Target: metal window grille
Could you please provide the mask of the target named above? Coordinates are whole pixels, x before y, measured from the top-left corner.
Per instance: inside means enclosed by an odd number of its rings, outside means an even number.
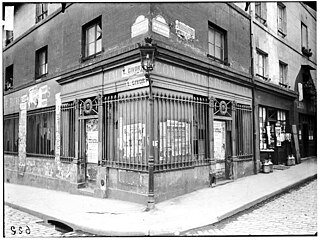
[[[149,105],[148,102],[149,96],[145,93],[139,94],[118,96],[114,95],[105,96],[103,99],[103,152],[102,150],[103,157],[102,164],[105,164],[110,167],[142,171],[147,171],[147,164],[148,153],[147,144],[148,114]]]
[[[27,156],[37,156],[54,157],[55,151],[55,106],[43,109],[30,111],[27,114],[27,141],[26,146],[27,152]]]
[[[17,154],[18,152],[18,146],[19,140],[18,136],[19,126],[19,113],[11,115],[4,116],[3,131],[3,145],[4,153],[9,154]]]
[[[60,131],[60,160],[64,162],[72,162],[75,156],[75,115],[76,107],[75,102],[71,102],[69,103],[65,103],[61,105]]]
[[[155,137],[158,141],[155,153],[155,171],[164,171],[185,168],[200,165],[208,164],[207,158],[208,148],[207,134],[208,104],[207,98],[199,97],[183,97],[171,95],[160,95],[155,95],[154,115]]]
[[[239,158],[251,158],[253,155],[253,143],[252,138],[253,134],[252,129],[253,124],[252,117],[253,119],[252,113],[252,109],[250,105],[237,104],[236,107],[236,114],[235,118],[236,122],[235,121],[236,127],[236,140],[237,144],[236,149],[236,153]]]

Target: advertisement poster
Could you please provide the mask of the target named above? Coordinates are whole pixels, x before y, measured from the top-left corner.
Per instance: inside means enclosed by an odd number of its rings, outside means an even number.
[[[172,120],[168,120],[165,122],[160,122],[160,132],[159,136],[160,144],[160,161],[170,156],[175,156],[186,155],[191,153],[190,131],[191,126],[190,123],[179,121]]]
[[[87,153],[87,162],[90,163],[98,163],[98,120],[96,119],[91,119],[86,122],[86,133]]]
[[[277,146],[281,146],[281,127],[275,127],[275,131],[277,142]]]
[[[145,136],[145,124],[139,123],[134,124],[124,125],[122,131],[122,135],[120,141],[121,142],[120,147],[123,148],[124,156],[128,158],[133,157],[142,156],[143,150],[143,140]]]
[[[225,122],[219,121],[214,121],[214,158],[217,159],[225,159],[225,139],[226,133]]]

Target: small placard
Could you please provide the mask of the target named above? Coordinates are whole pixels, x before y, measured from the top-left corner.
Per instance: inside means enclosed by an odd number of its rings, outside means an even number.
[[[168,25],[165,20],[162,16],[157,16],[157,17],[152,19],[152,31],[157,33],[168,38],[169,38],[170,34],[170,30]]]
[[[132,25],[131,30],[131,36],[132,38],[145,33],[148,32],[148,28],[149,24],[148,18],[144,18],[146,17],[142,15],[140,15],[136,20],[134,24]]]
[[[122,71],[122,76],[123,78],[130,77],[134,75],[142,74],[143,72],[143,68],[142,70],[141,63],[139,62],[125,66],[124,67]]]
[[[191,40],[195,39],[195,29],[194,29],[183,23],[176,20],[176,24],[175,27],[177,36],[186,40]]]
[[[126,83],[128,88],[131,89],[137,88],[144,87],[149,85],[149,83],[145,77],[146,76],[139,74],[141,75],[135,75],[129,78]]]

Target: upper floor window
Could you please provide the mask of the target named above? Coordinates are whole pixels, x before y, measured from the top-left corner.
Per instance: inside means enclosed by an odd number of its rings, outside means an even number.
[[[278,29],[279,33],[281,33],[284,37],[286,34],[286,27],[287,23],[286,18],[286,8],[284,4],[280,2],[277,4],[278,8]]]
[[[7,67],[6,66],[5,75],[5,91],[7,91],[13,88],[13,64],[11,65]]]
[[[6,45],[10,44],[13,40],[13,31],[7,30],[6,30],[6,36],[5,45]]]
[[[267,17],[267,13],[266,2],[256,2],[255,5],[255,18],[260,22],[264,24],[266,24]]]
[[[36,4],[36,23],[37,23],[46,18],[48,14],[48,3],[38,3],[40,4]]]
[[[35,67],[36,65],[36,71],[35,76],[36,74],[36,79],[45,76],[48,72],[48,59],[47,46],[44,47],[36,51],[36,62]]]
[[[301,42],[302,52],[305,56],[310,57],[312,54],[311,49],[308,48],[308,30],[307,26],[303,23],[301,23]]]
[[[215,26],[210,25],[209,27],[208,38],[208,42],[209,56],[215,58],[213,59],[218,60],[221,62],[226,63],[227,59],[226,36],[226,31],[223,30]]]
[[[279,61],[279,84],[282,86],[286,87],[288,86],[287,83],[287,64],[283,63],[284,62]]]
[[[256,75],[262,79],[266,79],[267,77],[267,54],[262,52],[262,51],[257,50],[257,70]]]
[[[84,57],[88,57],[93,56],[101,52],[102,50],[102,34],[101,21],[101,17],[100,17],[83,26],[83,44],[84,42],[83,49],[83,53]]]

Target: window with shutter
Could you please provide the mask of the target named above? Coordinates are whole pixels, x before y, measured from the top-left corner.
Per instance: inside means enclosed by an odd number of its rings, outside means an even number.
[[[102,32],[101,17],[99,17],[84,26],[83,27],[83,54],[84,58],[86,58],[94,56],[102,52]]]
[[[227,41],[226,36],[227,38],[226,31],[225,31],[217,26],[213,25],[214,24],[209,23],[208,36],[208,56],[222,63],[226,64],[227,62],[227,50],[226,46]]]
[[[278,7],[278,13],[277,11],[278,17],[278,32],[284,37],[286,34],[286,24],[287,26],[286,19],[286,8],[284,4],[279,2],[277,5]]]
[[[47,75],[48,71],[48,61],[47,46],[44,47],[36,51],[36,71],[35,76],[36,74],[36,79],[39,78],[43,77],[43,76]]]

